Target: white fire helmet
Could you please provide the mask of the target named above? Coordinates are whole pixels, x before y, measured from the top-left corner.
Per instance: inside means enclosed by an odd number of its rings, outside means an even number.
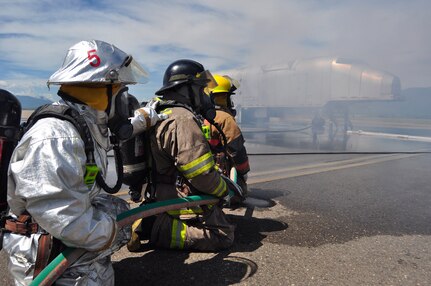
[[[61,68],[52,75],[47,82],[48,86],[51,84],[103,84],[130,84],[143,83],[147,82],[148,72],[135,61],[132,56],[127,54],[113,45],[99,40],[93,40],[91,41],[82,41],[76,44],[69,49]]]

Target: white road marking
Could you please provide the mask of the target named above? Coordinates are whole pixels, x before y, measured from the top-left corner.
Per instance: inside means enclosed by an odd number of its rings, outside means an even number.
[[[372,164],[395,160],[417,156],[422,154],[394,154],[388,155],[383,155],[369,156],[345,160],[301,166],[292,167],[274,170],[259,172],[250,174],[247,184],[252,184],[265,182],[282,179],[314,174],[331,171],[356,167]]]

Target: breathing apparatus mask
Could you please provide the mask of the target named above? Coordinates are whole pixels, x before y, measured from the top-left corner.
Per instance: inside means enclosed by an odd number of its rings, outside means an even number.
[[[231,96],[235,94],[235,92],[240,86],[240,84],[238,80],[234,79],[229,76],[225,75],[224,77],[230,80],[231,84],[231,87],[229,92],[228,101],[228,107],[234,117],[236,116],[237,112],[235,108],[234,103],[232,100]]]
[[[205,92],[202,96],[202,93],[200,97],[201,102],[200,105],[199,110],[198,112],[206,119],[210,122],[213,123],[216,116],[216,112],[215,105],[213,101],[209,95],[206,95]]]
[[[216,113],[214,102],[212,98],[209,93],[209,91],[213,86],[217,85],[213,79],[209,71],[204,71],[194,76],[187,76],[186,79],[176,86],[171,88],[174,95],[169,95],[168,98],[173,98],[177,101],[180,102],[184,101],[181,98],[187,99],[187,103],[191,106],[194,112],[199,115],[211,122],[214,120]]]
[[[133,115],[134,110],[131,110],[130,101],[133,96],[128,93],[128,88],[124,86],[117,94],[112,96],[112,103],[108,106],[109,110],[107,110],[108,118],[108,126],[111,132],[121,141],[129,139],[133,133],[133,127],[129,118]]]
[[[130,110],[131,106],[128,99],[133,96],[128,93],[128,88],[124,86],[114,96],[112,93],[112,85],[108,85],[108,98],[111,102],[108,105],[107,115],[108,113],[108,126],[112,133],[121,141],[129,139],[133,133],[133,127],[129,118],[133,115],[134,110]],[[118,68],[112,69],[107,73],[106,78],[113,82],[117,82],[124,78],[130,70],[134,71],[139,68],[132,56],[128,55],[123,62]]]
[[[210,95],[210,91],[217,86],[217,84],[212,75],[207,69],[205,71],[197,75],[191,82],[189,86],[189,95],[196,112],[201,115],[210,122],[213,122],[216,115],[216,111],[215,106],[213,99]]]

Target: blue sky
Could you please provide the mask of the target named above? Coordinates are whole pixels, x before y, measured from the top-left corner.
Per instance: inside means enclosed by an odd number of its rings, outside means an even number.
[[[64,1],[46,0],[2,0],[0,15],[0,87],[17,94],[56,99],[56,87],[47,88],[45,83],[49,76],[59,68],[69,47],[82,40],[99,39],[113,44],[130,54],[150,72],[150,81],[146,84],[131,87],[131,92],[141,100],[150,98],[161,85],[164,71],[168,64],[179,58],[189,58],[202,62],[207,69],[215,71],[253,65],[279,63],[298,59],[325,56],[338,56],[360,60],[375,68],[387,71],[400,77],[403,88],[431,86],[431,1],[350,1],[276,0],[254,1],[247,0],[187,1],[160,0],[156,1],[124,0],[85,1],[81,0]]]

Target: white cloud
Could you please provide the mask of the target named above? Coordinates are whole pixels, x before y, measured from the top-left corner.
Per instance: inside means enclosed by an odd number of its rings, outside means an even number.
[[[161,75],[168,64],[177,58],[192,58],[202,62],[206,67],[213,70],[230,68],[236,65],[271,63],[320,56],[344,56],[364,61],[374,67],[385,70],[399,76],[404,87],[417,86],[430,86],[431,70],[431,35],[428,30],[431,25],[431,4],[426,1],[327,1],[285,1],[279,0],[257,1],[239,0],[235,1],[183,0],[140,1],[136,0],[112,1],[80,1],[76,0],[63,2],[45,0],[41,1],[5,1],[0,12],[0,68],[4,71],[2,80],[15,80],[18,85],[17,73],[25,73],[30,77],[46,78],[60,66],[68,47],[81,40],[88,39],[100,39],[114,44],[125,51],[134,55],[136,59],[153,73],[149,86],[155,89],[161,84]]]
[[[57,90],[54,87],[49,90],[46,84],[46,79],[34,78],[28,78],[18,77],[19,79],[10,80],[6,80],[0,81],[0,88],[7,90],[12,93],[16,95],[38,97],[43,97],[54,101],[58,99],[56,95]]]

